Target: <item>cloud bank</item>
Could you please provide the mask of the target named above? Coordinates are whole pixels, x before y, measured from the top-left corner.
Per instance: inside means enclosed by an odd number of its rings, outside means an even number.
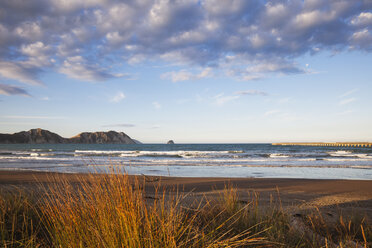
[[[252,80],[261,78],[271,74],[282,74],[305,73],[305,69],[296,64],[296,58],[305,54],[313,54],[323,51],[342,51],[353,50],[372,51],[372,0],[353,1],[347,0],[277,0],[269,1],[253,0],[249,1],[243,0],[222,1],[218,0],[148,0],[126,1],[104,0],[27,0],[0,0],[0,75],[5,78],[33,85],[41,85],[40,74],[52,70],[83,81],[102,81],[122,75],[112,72],[117,65],[134,64],[146,61],[158,61],[179,65],[181,71],[171,72],[163,76],[173,81],[196,80],[212,75],[212,70],[219,69],[229,75],[245,80]],[[199,68],[200,72],[195,74],[184,70],[191,67]]]

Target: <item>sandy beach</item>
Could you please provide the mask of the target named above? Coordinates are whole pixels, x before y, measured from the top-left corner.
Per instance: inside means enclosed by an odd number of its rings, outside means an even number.
[[[283,207],[294,213],[300,212],[317,208],[327,212],[331,216],[337,216],[341,211],[343,214],[352,213],[366,214],[370,218],[372,218],[372,181],[366,180],[326,180],[304,179],[281,179],[259,178],[190,178],[170,177],[138,176],[141,181],[146,181],[145,186],[146,193],[151,197],[156,187],[160,186],[167,190],[168,193],[178,193],[187,194],[187,199],[190,201],[204,197],[217,197],[226,185],[230,185],[238,189],[240,200],[244,202],[248,200],[250,193],[254,192],[258,194],[261,202],[268,204],[272,198],[280,198]],[[66,179],[73,183],[78,183],[80,179],[86,177],[88,174],[69,174],[37,172],[0,171],[0,188],[5,189],[15,189],[19,188],[32,189],[37,188],[39,184],[58,183],[60,178]],[[134,179],[135,176],[129,176]]]

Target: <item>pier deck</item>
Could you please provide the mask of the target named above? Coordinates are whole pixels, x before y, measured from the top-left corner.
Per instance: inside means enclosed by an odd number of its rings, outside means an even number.
[[[272,143],[272,145],[291,146],[323,146],[342,147],[372,147],[372,143],[370,142],[288,142],[286,143]]]

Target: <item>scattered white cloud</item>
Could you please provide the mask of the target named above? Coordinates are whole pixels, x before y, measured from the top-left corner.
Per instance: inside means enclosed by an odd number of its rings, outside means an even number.
[[[221,93],[213,97],[214,101],[216,105],[220,105],[221,106],[229,102],[237,99],[241,97],[238,95],[224,95],[224,93]]]
[[[264,76],[262,75],[243,75],[242,77],[241,75],[241,79],[244,81],[251,81],[258,80],[264,78]]]
[[[37,79],[38,73],[39,75],[40,70],[39,68],[29,64],[22,62],[18,62],[0,61],[0,75],[4,77],[5,78],[16,80],[20,82],[32,85],[42,85],[43,83],[39,80]]]
[[[209,77],[213,76],[212,75],[212,68],[208,68],[210,67],[204,69],[199,73],[195,74],[185,70],[168,72],[161,75],[161,78],[170,80],[173,82],[185,81],[189,81],[201,79]]]
[[[76,56],[72,57],[68,57],[63,63],[63,64],[59,70],[59,72],[63,73],[72,78],[81,80],[86,81],[103,81],[112,78],[118,77],[122,77],[124,74],[114,74],[109,72],[105,69],[96,65],[92,64],[88,64],[82,56]]]
[[[223,93],[221,93],[212,97],[213,101],[216,105],[223,105],[227,103],[235,100],[238,99],[243,96],[268,96],[269,94],[265,92],[257,90],[247,90],[243,91],[238,91],[231,95],[226,95]]]
[[[240,95],[253,95],[268,96],[268,93],[262,91],[256,90],[248,90],[244,91],[240,91],[235,93],[235,94]]]
[[[110,100],[110,102],[117,103],[121,102],[126,96],[125,95],[123,92],[120,91],[116,93]]]
[[[20,51],[23,55],[28,56],[28,60],[23,61],[24,64],[27,64],[31,66],[36,67],[50,66],[51,64],[50,53],[53,49],[49,46],[44,45],[43,42],[37,41],[39,42],[32,43],[27,45],[23,45],[20,47]]]
[[[158,110],[159,108],[160,110],[162,106],[159,102],[155,101],[153,102],[152,103],[153,107]]]
[[[275,62],[271,61],[270,62],[260,63],[254,66],[247,68],[248,73],[261,73],[278,72],[290,74],[293,73],[303,73],[304,71],[305,70],[299,68],[294,64],[289,63],[285,61],[279,61]]]
[[[339,105],[344,105],[349,104],[356,101],[358,99],[354,98],[346,98],[348,99],[344,99],[339,102]]]
[[[206,102],[204,101],[210,102],[210,100],[213,104],[221,106],[225,104],[236,100],[242,98],[240,97],[249,96],[268,96],[269,94],[263,91],[255,90],[246,90],[244,91],[238,91],[230,95],[226,95],[225,93],[221,93],[211,97],[206,98],[199,95],[196,95],[195,101],[200,102]]]
[[[351,24],[357,26],[367,26],[372,25],[372,13],[370,12],[363,12],[351,19]]]
[[[255,80],[277,74],[294,74],[308,72],[295,63],[296,59],[304,54],[338,50],[360,50],[370,52],[372,48],[372,36],[371,32],[372,16],[370,0],[356,1],[305,1],[300,0],[286,1],[234,0],[224,3],[218,0],[162,1],[144,1],[88,0],[64,1],[30,0],[21,4],[11,4],[7,1],[0,1],[1,18],[0,31],[0,73],[2,77],[34,85],[41,85],[40,74],[54,70],[76,79],[88,81],[102,81],[121,76],[112,72],[122,63],[138,63],[161,60],[181,67],[180,71],[170,72],[163,76],[175,82],[200,79],[211,76],[211,70],[234,71],[233,75],[243,80]],[[195,68],[207,68],[199,72],[195,72]],[[194,68],[189,72],[181,68]]]
[[[40,98],[40,100],[47,101],[49,101],[51,99],[47,96],[45,97]]]
[[[352,36],[350,39],[352,43],[351,46],[355,49],[360,49],[371,50],[372,48],[372,33],[367,29],[369,28],[364,28],[366,29],[356,31]]]
[[[5,95],[9,96],[14,95],[18,95],[30,97],[31,96],[25,89],[15,86],[4,84],[0,84],[0,95]]]
[[[225,73],[229,76],[236,77],[241,80],[246,81],[258,80],[269,76],[275,74],[284,75],[293,74],[297,74],[310,73],[308,69],[300,68],[296,63],[290,62],[281,58],[277,59],[273,58],[269,60],[261,59],[256,59],[252,62],[245,68],[241,68],[241,62],[236,63],[235,58],[233,61],[229,61],[226,65],[230,69]]]
[[[343,98],[349,96],[358,91],[360,90],[358,88],[354,88],[354,89],[348,91],[340,95],[339,98]]]
[[[358,99],[354,97],[349,97],[352,95],[356,92],[360,90],[357,88],[353,88],[355,89],[352,89],[340,95],[339,98],[341,98],[340,102],[339,100],[339,105],[346,105],[350,103],[354,102]]]

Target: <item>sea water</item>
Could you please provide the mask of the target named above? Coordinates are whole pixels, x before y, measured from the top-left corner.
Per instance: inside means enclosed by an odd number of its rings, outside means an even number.
[[[253,177],[276,178],[306,178],[329,179],[372,179],[372,148],[289,146],[274,146],[270,144],[176,144],[172,145],[162,144],[138,144],[134,145],[118,144],[0,144],[0,170],[23,170],[61,172],[69,173],[88,172],[124,171],[130,174],[136,174],[187,177]]]

